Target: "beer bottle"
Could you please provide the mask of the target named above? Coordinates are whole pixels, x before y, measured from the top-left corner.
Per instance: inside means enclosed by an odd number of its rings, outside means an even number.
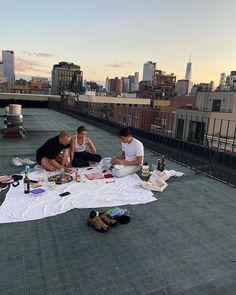
[[[157,170],[160,171],[161,171],[161,161],[162,160],[158,159]]]

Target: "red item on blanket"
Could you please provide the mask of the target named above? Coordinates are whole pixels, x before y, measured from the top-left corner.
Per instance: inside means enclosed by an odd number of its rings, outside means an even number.
[[[111,174],[113,173],[106,173],[105,175],[104,173],[104,178],[112,178],[115,177]]]

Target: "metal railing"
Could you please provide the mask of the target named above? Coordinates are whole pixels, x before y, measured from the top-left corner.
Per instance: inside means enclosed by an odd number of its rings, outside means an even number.
[[[165,155],[165,157],[187,166],[193,169],[198,173],[202,173],[226,183],[236,186],[236,121],[201,116],[188,114],[187,109],[185,114],[161,112],[151,108],[120,106],[112,104],[106,104],[90,103],[68,100],[61,100],[60,102],[54,101],[49,101],[49,107],[68,114],[88,123],[93,124],[111,133],[116,134],[118,129],[123,126],[129,126],[134,136],[139,139],[144,143],[145,147],[157,154]]]

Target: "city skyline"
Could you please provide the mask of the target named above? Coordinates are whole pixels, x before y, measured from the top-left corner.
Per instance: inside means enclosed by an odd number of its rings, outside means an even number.
[[[16,77],[23,77],[40,76],[51,77],[51,72],[53,65],[61,61],[71,62],[80,65],[86,80],[94,80],[104,84],[106,77],[127,76],[138,71],[142,80],[143,64],[150,60],[157,64],[156,68],[176,75],[178,79],[183,79],[190,52],[192,53],[192,81],[196,83],[214,81],[219,84],[220,74],[224,72],[228,73],[236,68],[236,60],[235,56],[236,42],[227,32],[236,25],[234,14],[236,10],[236,1],[228,0],[224,2],[210,0],[191,3],[183,0],[173,1],[157,1],[151,0],[144,2],[131,0],[128,2],[121,0],[117,6],[114,1],[103,0],[99,2],[99,6],[94,0],[87,3],[72,0],[60,3],[53,1],[47,2],[43,0],[39,3],[34,3],[27,1],[22,1],[19,7],[16,1],[7,2],[2,0],[3,12],[6,8],[12,12],[10,21],[7,13],[3,13],[0,20],[0,26],[3,28],[0,33],[1,43],[1,50],[13,50],[15,54]]]

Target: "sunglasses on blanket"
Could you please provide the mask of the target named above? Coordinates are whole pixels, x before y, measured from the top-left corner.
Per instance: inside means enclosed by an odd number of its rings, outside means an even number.
[[[15,174],[17,175],[12,175],[11,178],[13,179],[12,186],[15,187],[19,185],[19,180],[20,180],[24,177],[21,175]]]

